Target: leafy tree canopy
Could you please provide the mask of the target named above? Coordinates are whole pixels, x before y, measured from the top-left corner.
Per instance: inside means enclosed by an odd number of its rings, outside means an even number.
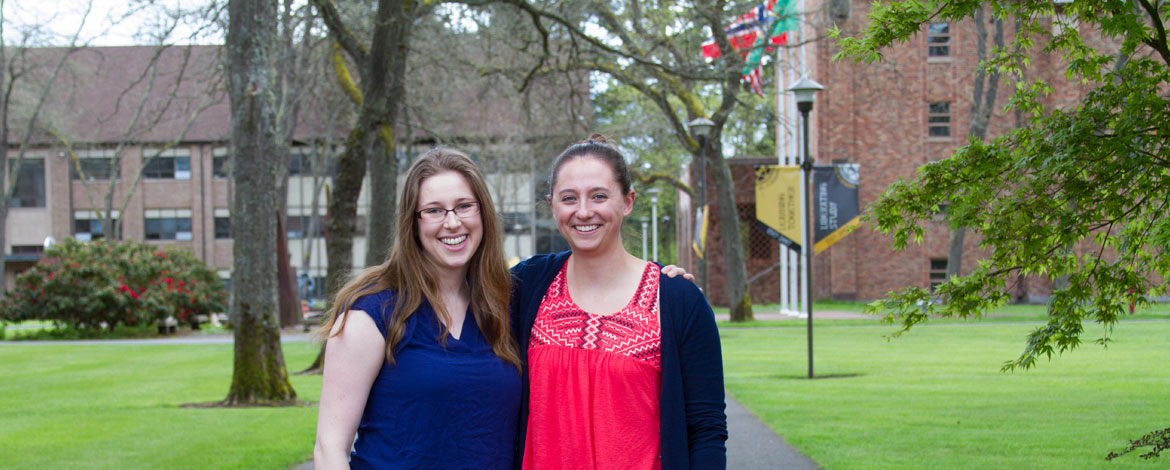
[[[1170,278],[1170,220],[1166,217],[1170,195],[1170,89],[1170,50],[1167,45],[1165,16],[1170,15],[1170,2],[1155,0],[1079,1],[1057,5],[1049,0],[995,1],[905,1],[874,5],[868,26],[858,37],[840,38],[841,55],[859,61],[881,61],[883,48],[911,39],[927,22],[958,21],[972,17],[976,9],[989,8],[996,17],[1015,22],[1016,35],[1008,47],[996,49],[982,65],[1012,78],[1017,86],[1007,105],[1030,117],[1025,126],[987,143],[973,140],[946,159],[922,166],[913,178],[894,183],[870,208],[866,219],[878,230],[892,235],[896,249],[923,240],[923,221],[938,217],[941,207],[947,207],[942,217],[952,228],[969,227],[981,233],[980,247],[987,255],[970,274],[949,279],[932,293],[922,288],[906,288],[870,305],[871,310],[884,313],[886,321],[901,323],[900,334],[931,316],[975,318],[1010,300],[1010,283],[1021,275],[1056,279],[1048,322],[1031,333],[1021,356],[1002,365],[1005,371],[1034,366],[1036,359],[1077,348],[1086,320],[1102,325],[1102,345],[1130,301],[1142,306],[1166,292],[1165,280]],[[1040,54],[1057,55],[1067,66],[1066,79],[1089,89],[1077,106],[1056,110],[1045,103],[1053,85],[1028,72],[1033,58]],[[1052,27],[1053,21],[1066,23],[1067,27]]]

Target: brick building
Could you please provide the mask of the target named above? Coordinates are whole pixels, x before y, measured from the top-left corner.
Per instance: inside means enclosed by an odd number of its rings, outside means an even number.
[[[55,80],[25,149],[7,222],[4,251],[7,284],[11,285],[16,273],[39,261],[46,240],[73,237],[88,241],[109,236],[100,219],[108,213],[118,220],[120,238],[189,249],[229,281],[232,263],[230,116],[218,46],[137,46],[86,48],[71,52]],[[409,156],[437,145],[450,145],[467,152],[483,165],[505,227],[505,249],[509,257],[526,258],[554,242],[547,223],[541,227],[535,187],[548,164],[535,163],[532,155],[551,155],[582,132],[591,113],[563,113],[567,102],[587,95],[561,96],[553,86],[533,86],[539,104],[523,114],[513,88],[479,78],[464,80],[452,78],[453,70],[444,70],[443,93],[432,94],[420,89],[411,117],[418,126],[396,133],[410,138],[400,145],[404,168]],[[285,228],[293,269],[314,279],[311,298],[323,295],[326,262],[324,232],[327,198],[323,188],[330,183],[333,169],[322,156],[338,152],[348,130],[328,122],[348,122],[345,106],[339,112],[319,106],[321,101],[349,104],[344,96],[324,96],[305,105],[296,129],[288,167]],[[20,51],[28,58],[30,84],[45,83],[65,49],[46,48]],[[372,216],[367,188],[363,188],[358,207],[358,231],[354,241],[354,267],[366,265],[365,219]],[[7,169],[14,169],[24,133],[9,135]]]
[[[811,153],[817,163],[856,163],[860,165],[860,204],[864,211],[895,180],[912,177],[919,165],[945,158],[967,141],[976,64],[976,30],[971,20],[955,23],[931,23],[909,41],[884,50],[884,61],[870,64],[831,60],[840,49],[830,40],[814,41],[804,46],[808,76],[823,85],[811,114]],[[893,251],[891,239],[864,226],[813,259],[813,299],[871,300],[907,286],[926,287],[945,278],[950,231],[942,222],[927,222],[922,245],[911,244],[903,251]],[[779,302],[779,245],[754,226],[753,166],[777,164],[777,157],[738,157],[728,159],[736,186],[736,201],[745,233],[745,247],[751,296],[755,303]],[[809,16],[803,35],[824,37],[832,18],[846,35],[862,29],[871,5],[862,0],[807,1]],[[1036,55],[1026,75],[1043,78],[1054,87],[1047,103],[1053,106],[1075,105],[1087,89],[1064,79],[1065,67],[1054,56]],[[708,237],[710,282],[707,294],[715,305],[726,305],[718,213],[713,211]],[[1001,111],[1014,86],[1006,76],[1000,81],[997,99],[987,136],[992,139],[1015,127],[1022,117]],[[1048,279],[1019,279],[1013,287],[1018,300],[1041,301],[1052,291]],[[979,259],[977,235],[969,232],[964,243],[964,274]],[[692,234],[689,222],[679,222],[679,246],[689,246]],[[1059,13],[1049,24],[1054,28],[1065,27]],[[1011,24],[1005,24],[1006,42],[1012,40]],[[679,261],[685,266],[694,266],[694,256]],[[1090,43],[1106,49],[1110,45],[1090,38]],[[799,64],[780,64],[784,67],[799,68]],[[795,63],[802,55],[791,54]],[[767,96],[775,99],[774,87]]]

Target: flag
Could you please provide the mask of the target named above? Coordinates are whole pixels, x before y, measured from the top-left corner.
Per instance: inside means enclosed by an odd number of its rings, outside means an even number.
[[[761,72],[762,70],[762,65],[752,70],[750,73],[743,76],[743,80],[749,85],[753,93],[759,96],[764,96]]]
[[[756,5],[747,13],[734,20],[725,30],[733,50],[745,53],[757,43],[764,33],[769,24],[775,21],[776,17],[772,12],[776,0],[770,0],[765,4]],[[702,45],[702,55],[706,58],[716,58],[722,55],[717,44],[713,41],[708,41]]]
[[[856,229],[860,225],[859,189],[859,164],[837,164],[830,166],[815,166],[813,173],[813,209],[814,253],[820,253]]]
[[[768,44],[773,44],[772,39],[778,37],[782,38],[783,43],[787,43],[787,36],[783,33],[796,27],[796,21],[791,0],[782,0],[773,4],[770,12],[775,15],[775,21],[771,22],[767,35],[761,35],[752,46],[746,59],[743,71],[745,78],[750,74],[752,70],[760,67],[763,54]]]
[[[803,231],[801,225],[800,191],[801,171],[799,166],[773,166],[757,166],[755,176],[756,222],[758,227],[768,235],[776,239],[785,246],[794,251],[799,252],[803,243]]]
[[[741,52],[741,54],[747,54],[749,49],[754,45],[759,35],[759,31],[752,30],[737,37],[728,36],[729,41],[732,45],[734,50]],[[717,44],[713,40],[702,44],[702,57],[714,59],[721,56],[721,52]],[[766,50],[772,52],[772,46],[784,45],[788,43],[787,37],[787,33],[783,33],[769,38]]]
[[[694,229],[694,235],[692,243],[692,247],[699,259],[704,259],[705,255],[706,238],[706,234],[708,226],[707,206],[697,207],[696,220],[696,225]]]

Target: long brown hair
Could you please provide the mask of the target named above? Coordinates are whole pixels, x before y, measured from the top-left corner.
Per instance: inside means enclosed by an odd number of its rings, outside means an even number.
[[[440,172],[453,171],[463,176],[469,185],[479,205],[483,231],[482,241],[468,262],[467,278],[471,293],[470,307],[481,332],[497,356],[519,368],[520,364],[518,349],[510,333],[508,315],[511,279],[504,256],[502,234],[499,220],[483,174],[471,159],[461,152],[451,149],[435,148],[418,157],[409,169],[398,205],[398,230],[391,256],[380,265],[365,269],[338,291],[327,319],[318,332],[319,337],[327,338],[341,315],[350,309],[358,298],[391,288],[397,293],[393,314],[384,319],[387,325],[386,344],[386,358],[389,363],[395,363],[394,350],[404,336],[406,323],[424,299],[428,301],[444,324],[439,340],[445,344],[451,319],[440,295],[436,271],[432,261],[427,257],[419,239],[417,207],[421,182]],[[344,318],[336,334],[343,332],[345,324]]]

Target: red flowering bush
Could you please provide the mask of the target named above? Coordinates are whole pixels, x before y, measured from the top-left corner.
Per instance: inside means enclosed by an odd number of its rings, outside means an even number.
[[[118,325],[150,325],[172,315],[181,322],[195,323],[194,315],[221,312],[227,308],[228,295],[214,271],[190,253],[180,249],[164,248],[136,242],[116,242],[98,241],[87,243],[67,239],[45,251],[45,259],[16,278],[14,289],[0,299],[0,321],[46,320],[79,329],[98,329],[102,327],[112,330]]]

